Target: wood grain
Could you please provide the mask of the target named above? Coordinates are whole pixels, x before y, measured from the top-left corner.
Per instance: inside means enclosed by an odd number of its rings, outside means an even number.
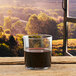
[[[24,65],[24,57],[0,57],[0,65]],[[53,64],[76,64],[76,57],[64,56],[52,56],[51,59],[52,59],[51,62]]]
[[[76,57],[64,56],[57,56],[55,57],[56,56],[52,57],[52,63],[50,68],[46,70],[30,70],[26,69],[26,66],[24,64],[24,57],[3,57],[5,58],[1,57],[0,58],[0,76],[76,76]]]

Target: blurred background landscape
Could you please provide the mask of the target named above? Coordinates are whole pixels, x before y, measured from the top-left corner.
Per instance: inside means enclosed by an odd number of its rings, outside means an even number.
[[[23,43],[22,38],[24,35],[31,34],[49,34],[53,36],[53,46],[52,55],[57,56],[61,56],[63,55],[62,51],[63,52],[63,22],[63,16],[64,12],[62,8],[62,0],[0,0],[0,55],[1,57],[12,56],[23,56]],[[71,54],[76,55],[76,38],[75,40],[76,36],[76,23],[70,23],[69,21],[68,26],[68,52],[73,53]],[[76,1],[74,0],[69,0],[69,8],[68,6],[69,12],[69,16],[74,17],[76,17]]]

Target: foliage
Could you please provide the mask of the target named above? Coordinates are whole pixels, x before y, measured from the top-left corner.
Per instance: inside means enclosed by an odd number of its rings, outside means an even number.
[[[7,29],[11,29],[11,23],[12,25],[11,17],[5,17],[4,20],[4,27]]]
[[[61,39],[59,40],[53,40],[53,45],[52,54],[55,56],[64,55],[62,54],[63,50],[63,40]],[[68,49],[67,47],[68,52],[73,53],[74,53],[75,57],[76,55],[75,53],[76,49],[76,39],[68,39],[68,47],[67,45]]]
[[[57,28],[56,24],[57,26],[57,22],[53,19],[55,18],[50,17],[44,13],[40,13],[39,15],[33,14],[29,19],[28,23],[26,25],[25,31],[27,31],[27,34],[31,34],[35,33],[42,34],[49,34],[53,35],[54,39],[57,39],[58,33]],[[48,27],[49,27],[49,28],[48,29]]]
[[[11,33],[10,29],[6,29],[5,28],[4,33],[8,34],[12,34]]]
[[[13,56],[12,52],[10,51],[9,46],[4,43],[0,44],[0,56],[4,57],[9,56]]]
[[[24,33],[22,34],[24,34],[25,32],[24,27],[25,29],[25,23],[24,23],[19,20],[17,21],[12,24],[11,31],[13,35],[15,35],[19,33],[20,34]]]
[[[8,10],[7,13],[10,18],[12,15],[12,10]]]
[[[76,23],[68,23],[68,38],[76,38]],[[58,24],[57,26],[59,33],[58,33],[60,36],[60,38],[63,38],[63,23]]]
[[[1,36],[3,31],[3,27],[1,25],[0,27],[0,36]]]
[[[0,10],[0,26],[4,25],[3,24],[3,22],[4,16],[3,18],[3,14]]]
[[[24,50],[23,45],[23,38],[21,38],[25,35],[21,34],[16,34],[16,37],[17,41],[16,39],[17,43],[17,50],[18,56],[23,56],[24,55],[24,51],[23,48]]]
[[[3,32],[3,28],[4,27],[0,26],[0,32]]]
[[[22,40],[23,35],[21,34],[22,35],[18,34],[15,36],[17,37],[13,36],[9,36],[7,40],[7,38],[6,35],[2,35],[2,37],[0,37],[0,56],[23,56],[23,38]],[[57,56],[62,56],[63,54],[62,55],[63,51],[63,40],[53,40],[53,44],[52,55]],[[76,43],[75,45],[76,39],[69,39],[68,42],[68,50],[75,50],[76,49],[76,45],[75,47]],[[40,44],[40,41],[35,41],[35,43],[39,44]],[[34,47],[38,47],[41,45],[37,45]],[[45,44],[47,44],[47,42],[45,39]],[[37,42],[38,42],[39,43],[37,43]]]
[[[6,36],[7,34],[3,35],[0,37],[0,56],[23,56],[23,44],[21,40],[23,38],[20,36],[21,39],[18,38],[11,35],[8,37]]]
[[[59,36],[62,40],[63,36],[63,23],[61,23],[57,25],[58,30],[59,34]]]
[[[23,56],[23,43],[22,36],[24,36],[26,34],[33,34],[37,33],[42,34],[49,34],[53,35],[53,39],[62,39],[63,37],[63,11],[59,9],[43,9],[35,7],[18,7],[10,6],[12,7],[8,6],[2,6],[4,7],[0,7],[0,34],[0,56]],[[62,46],[63,41],[61,40],[53,40],[53,55],[59,56],[57,55],[62,55],[63,49],[62,51],[63,46]],[[68,29],[68,38],[76,38],[76,24],[70,23],[69,22]],[[69,39],[68,44],[69,50],[75,50],[76,48],[75,44],[76,40],[73,39]],[[38,47],[42,46],[38,44],[40,44],[40,41],[35,41],[33,42],[37,44],[36,45],[32,43],[31,44],[36,46],[34,47]],[[49,42],[45,40],[46,42],[45,45],[47,46],[49,45],[46,45],[47,42]],[[4,22],[3,20],[4,18]],[[28,20],[28,24],[27,22]],[[4,23],[4,27],[3,25]]]

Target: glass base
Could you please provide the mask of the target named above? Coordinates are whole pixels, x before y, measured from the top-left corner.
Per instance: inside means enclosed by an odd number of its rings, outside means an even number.
[[[49,67],[45,67],[39,68],[41,67],[37,68],[39,67],[32,68],[34,67],[26,67],[26,69],[33,70],[45,70],[51,68]]]

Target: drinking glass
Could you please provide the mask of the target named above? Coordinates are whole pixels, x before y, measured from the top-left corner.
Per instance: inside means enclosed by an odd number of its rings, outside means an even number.
[[[52,37],[53,36],[44,34],[40,34],[38,35],[29,35],[23,36],[24,50],[24,54],[25,64],[27,69],[49,69],[47,68],[51,67],[51,59],[52,45]]]

